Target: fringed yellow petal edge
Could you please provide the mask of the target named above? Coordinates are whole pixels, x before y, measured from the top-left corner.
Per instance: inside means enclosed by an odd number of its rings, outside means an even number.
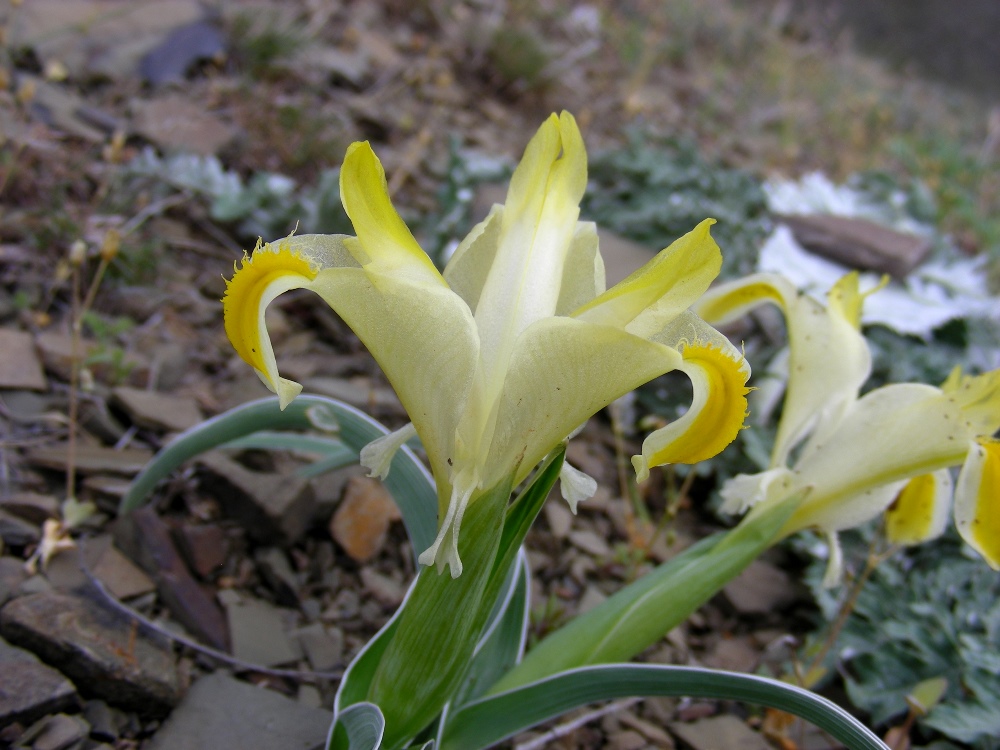
[[[309,286],[318,274],[318,269],[291,248],[290,237],[275,244],[258,242],[252,256],[244,255],[241,267],[234,266],[234,276],[228,281],[223,301],[225,331],[240,357],[252,367],[271,390],[278,394],[282,410],[302,388],[298,384],[279,377],[273,351],[264,321],[266,306],[280,294],[289,290]]]
[[[960,473],[955,493],[955,523],[963,539],[981,555],[993,569],[1000,570],[1000,441],[990,438],[981,438],[973,443]]]
[[[909,481],[885,513],[885,537],[891,544],[910,545],[918,544],[939,536],[946,527],[953,489],[950,471],[946,469],[915,477]]]
[[[642,454],[631,458],[639,482],[648,478],[649,467],[671,463],[693,464],[717,455],[734,440],[741,429],[748,412],[747,395],[750,390],[746,385],[751,370],[744,357],[733,358],[730,353],[716,346],[696,343],[680,346],[683,362],[678,368],[687,374],[692,382],[694,393],[693,403],[687,413],[677,421],[650,434],[643,443]]]

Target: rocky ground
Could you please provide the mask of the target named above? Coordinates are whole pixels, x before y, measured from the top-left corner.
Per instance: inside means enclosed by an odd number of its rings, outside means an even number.
[[[0,744],[51,750],[70,748],[313,748],[326,736],[334,690],[343,668],[399,604],[414,572],[411,551],[394,507],[383,486],[351,468],[306,481],[292,476],[299,457],[251,450],[207,453],[161,486],[145,509],[118,519],[116,506],[132,478],[174,434],[266,392],[232,350],[222,330],[222,276],[253,242],[236,221],[221,220],[199,188],[134,181],[126,168],[144,151],[212,155],[245,179],[264,170],[289,175],[300,185],[314,184],[354,139],[371,139],[386,166],[391,190],[410,215],[433,212],[451,141],[499,157],[515,157],[544,115],[559,107],[575,111],[592,150],[620,141],[630,121],[695,132],[706,150],[748,166],[849,168],[787,142],[779,127],[734,132],[724,125],[748,114],[716,74],[683,61],[720,42],[722,31],[702,22],[678,30],[639,2],[616,14],[599,5],[496,10],[487,4],[303,2],[291,4],[227,3],[211,10],[192,0],[122,3],[111,0],[29,0],[5,3],[0,121],[4,142],[0,167],[0,625]],[[718,526],[700,504],[711,482],[677,488],[661,473],[643,489],[642,501],[654,520],[679,512],[661,533],[637,517],[618,468],[637,445],[603,414],[570,446],[573,462],[600,481],[601,491],[574,517],[559,499],[549,502],[527,545],[534,575],[533,626],[539,636]],[[757,564],[643,658],[748,671],[784,671],[811,606],[796,579],[796,561],[778,554]],[[832,747],[830,741],[745,707],[702,701],[645,700],[602,707],[516,741],[518,747],[811,747]],[[292,293],[273,307],[268,321],[283,369],[313,392],[336,396],[394,427],[406,417],[370,357],[342,323],[308,296]],[[650,251],[609,233],[601,239],[612,279],[639,265]],[[678,48],[665,66],[650,39]],[[838,133],[808,131],[817,147]],[[770,110],[761,102],[759,118],[799,116]]]

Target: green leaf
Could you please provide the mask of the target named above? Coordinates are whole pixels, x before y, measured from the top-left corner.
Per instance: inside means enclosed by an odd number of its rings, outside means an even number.
[[[530,579],[526,556],[522,548],[517,559],[514,574],[496,617],[491,622],[477,647],[470,667],[463,684],[451,702],[453,710],[479,697],[505,673],[515,665],[523,652],[527,637]]]
[[[421,570],[400,616],[396,630],[375,671],[367,699],[380,706],[386,717],[385,746],[390,749],[400,747],[414,737],[437,717],[460,685],[494,604],[493,600],[484,598],[498,552],[504,516],[511,489],[509,480],[472,500],[465,514],[458,543],[465,570],[455,579],[428,567]]]
[[[356,455],[369,442],[389,433],[385,427],[353,407],[328,397],[300,395],[284,411],[279,410],[277,398],[267,398],[245,404],[206,421],[180,434],[156,455],[147,467],[135,478],[119,507],[119,514],[125,514],[145,503],[158,482],[186,461],[200,454],[263,430],[316,430],[335,431],[346,447]],[[431,545],[437,532],[437,497],[433,479],[411,450],[404,446],[395,456],[385,484],[399,507],[416,555]]]
[[[502,678],[491,692],[497,692],[528,683],[564,670],[592,664],[626,661],[657,641],[709,599],[774,542],[780,530],[801,499],[797,497],[747,516],[741,524],[725,534],[703,540],[610,597],[600,605],[577,617],[539,643],[518,666]]]
[[[802,717],[828,733],[852,750],[887,750],[886,746],[856,719],[837,705],[805,689],[763,677],[697,668],[646,664],[614,664],[576,669],[496,695],[489,696],[467,705],[450,717],[440,748],[444,750],[471,750],[488,747],[521,731],[573,709],[593,702],[635,696],[682,696],[741,701],[771,707]]]
[[[385,726],[385,720],[378,706],[370,703],[359,703],[340,713],[331,726],[327,742],[327,750],[376,750],[380,748]]]

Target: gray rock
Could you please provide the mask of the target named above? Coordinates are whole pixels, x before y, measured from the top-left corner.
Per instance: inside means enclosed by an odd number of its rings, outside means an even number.
[[[195,399],[187,396],[180,396],[122,386],[114,389],[112,393],[113,403],[125,411],[136,426],[147,429],[182,431],[202,422],[203,416]]]
[[[86,702],[83,711],[84,716],[91,728],[90,737],[98,741],[113,742],[121,735],[115,713],[105,701],[99,700],[91,700]]]
[[[211,452],[200,457],[197,462],[204,470],[201,481],[202,488],[217,498],[227,514],[240,522],[248,533],[260,539],[274,542],[277,536],[293,542],[303,535],[312,522],[315,506],[314,497],[310,483],[295,476],[265,474],[251,471],[219,452]]]
[[[260,571],[274,592],[279,603],[286,606],[298,607],[299,599],[298,594],[299,584],[285,554],[279,548],[272,547],[257,551],[254,557]]]
[[[113,704],[151,716],[162,716],[177,702],[180,690],[173,656],[169,644],[137,627],[120,613],[97,601],[51,592],[18,597],[6,604],[0,612],[0,634],[10,642],[33,652],[49,664],[58,664],[61,671],[77,684],[86,686],[86,691]]]
[[[297,643],[291,639],[287,631],[281,610],[264,601],[240,594],[234,590],[226,590],[224,600],[234,656],[238,659],[254,664],[272,667],[296,661],[302,658],[302,652]]]
[[[36,525],[0,509],[0,540],[6,545],[11,547],[20,548],[37,543],[41,537],[41,529]]]
[[[796,598],[796,590],[789,576],[778,567],[764,561],[757,560],[752,563],[736,578],[724,587],[725,596],[739,613],[750,615],[763,615],[781,610],[789,606]]]
[[[0,638],[0,727],[15,722],[30,723],[47,714],[73,708],[77,702],[76,690],[73,684],[56,670],[40,662],[34,654],[11,645]]]
[[[149,743],[147,750],[261,750],[309,750],[323,745],[332,719],[331,712],[310,707],[269,690],[238,681],[222,673],[216,673],[203,678],[194,684],[183,701]]]
[[[0,328],[0,350],[5,354],[0,360],[0,388],[44,391],[48,385],[31,334],[14,329]]]
[[[670,731],[695,750],[770,750],[770,745],[762,736],[748,727],[746,723],[734,716],[728,714],[686,723],[675,722],[670,725]]]
[[[22,492],[13,494],[0,500],[0,508],[14,516],[18,517],[37,525],[43,524],[46,519],[59,517],[59,502],[53,495],[28,492]]]
[[[343,633],[337,628],[326,628],[320,623],[315,623],[299,629],[296,634],[310,664],[315,671],[326,672],[333,670],[342,664],[344,647]]]
[[[126,553],[143,567],[156,581],[158,593],[176,619],[190,631],[214,647],[225,649],[228,644],[228,635],[223,614],[212,597],[203,590],[187,569],[173,542],[169,529],[152,508],[141,508],[118,520],[114,530],[115,540]]]
[[[70,747],[74,747],[88,736],[90,728],[86,721],[79,717],[60,713],[42,719],[25,731],[20,740],[19,745],[26,746],[29,741],[32,750],[65,750]]]
[[[28,577],[28,575],[24,568],[24,564],[22,560],[9,556],[4,556],[0,558],[0,606],[4,603],[17,592],[19,588]]]

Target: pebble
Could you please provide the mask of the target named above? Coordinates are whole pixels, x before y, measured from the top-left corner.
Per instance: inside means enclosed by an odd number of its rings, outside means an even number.
[[[570,541],[573,545],[586,552],[599,558],[605,558],[611,556],[611,550],[606,541],[593,531],[584,529],[576,531],[569,532],[568,537]]]
[[[257,665],[273,667],[290,663],[301,659],[303,655],[298,643],[288,635],[282,611],[265,601],[227,589],[219,594],[225,607],[234,656],[238,659]]]
[[[14,329],[2,328],[0,332],[0,350],[4,355],[0,359],[0,389],[21,389],[43,391],[47,389],[47,382],[31,334]]]
[[[724,587],[725,596],[736,611],[745,615],[764,615],[782,610],[794,602],[797,593],[788,574],[774,565],[761,560],[755,560],[737,577]]]
[[[25,731],[21,738],[19,745],[30,742],[32,750],[66,750],[88,736],[90,728],[86,721],[80,717],[59,713],[41,719]]]
[[[385,544],[391,523],[401,517],[399,511],[387,489],[377,480],[361,476],[354,476],[348,480],[343,498],[330,522],[330,531],[333,538],[354,561],[365,562],[376,556]]]

